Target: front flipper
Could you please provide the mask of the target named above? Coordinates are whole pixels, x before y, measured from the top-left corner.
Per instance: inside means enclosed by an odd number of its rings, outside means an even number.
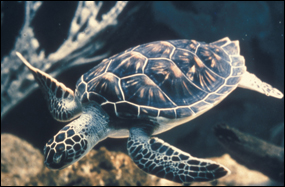
[[[156,177],[165,178],[172,181],[182,183],[206,181],[210,181],[225,176],[231,172],[225,167],[213,161],[194,157],[187,153],[180,150],[157,138],[150,138],[142,129],[138,128],[130,128],[130,136],[127,145],[128,153],[139,168],[146,172],[158,176]]]
[[[52,115],[56,120],[64,122],[70,121],[78,116],[81,112],[81,105],[79,101],[74,97],[74,93],[71,89],[66,87],[64,84],[59,82],[46,73],[34,67],[18,52],[15,53],[29,69],[32,73],[39,85],[42,91],[43,92],[48,105],[49,110]]]

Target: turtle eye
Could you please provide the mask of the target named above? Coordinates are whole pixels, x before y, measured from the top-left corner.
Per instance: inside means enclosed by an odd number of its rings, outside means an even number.
[[[65,146],[62,142],[60,145],[59,143],[56,147],[56,151],[60,153],[61,153],[65,150]]]

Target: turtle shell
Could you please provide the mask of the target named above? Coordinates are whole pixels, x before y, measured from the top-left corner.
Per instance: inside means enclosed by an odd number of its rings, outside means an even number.
[[[244,57],[240,55],[239,45],[239,41],[232,41],[228,38],[224,38],[220,40],[209,44],[192,40],[174,40],[153,42],[137,46],[104,60],[99,64],[83,75],[78,81],[76,87],[76,96],[79,97],[82,103],[93,101],[97,102],[109,115],[124,118],[138,118],[163,117],[171,119],[187,117],[209,109],[218,103],[237,87],[242,75],[246,70]]]

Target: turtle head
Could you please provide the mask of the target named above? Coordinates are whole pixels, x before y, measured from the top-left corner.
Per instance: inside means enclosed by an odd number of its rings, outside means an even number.
[[[81,134],[76,132],[76,128],[75,130],[72,125],[67,125],[62,129],[52,138],[47,142],[44,148],[45,164],[48,168],[53,169],[62,169],[72,164],[78,160],[85,155],[89,151],[88,147],[88,142],[86,138]]]
[[[106,113],[103,112],[100,107],[91,103],[87,106],[83,107],[83,112],[81,116],[64,127],[52,138],[47,142],[44,148],[45,165],[51,169],[62,169],[72,164],[80,159],[84,156],[99,142],[104,139],[108,136],[110,132],[109,123],[109,118]]]

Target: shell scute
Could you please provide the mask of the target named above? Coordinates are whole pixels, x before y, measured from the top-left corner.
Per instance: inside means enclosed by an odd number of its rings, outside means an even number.
[[[246,70],[245,66],[239,66],[241,67],[233,68],[232,73],[231,75],[234,76],[242,76],[242,75]]]
[[[119,77],[122,77],[143,72],[143,67],[147,58],[142,55],[141,53],[135,52],[129,52],[127,53],[123,53],[123,54],[118,56],[117,58],[113,59],[109,66],[107,71],[113,73]]]
[[[178,50],[177,49],[172,57],[173,62],[179,67],[184,74],[189,80],[191,82],[203,90],[207,92],[212,92],[216,90],[224,83],[224,79],[220,77],[208,68],[196,55],[184,50]]]
[[[213,93],[214,94],[209,94],[207,98],[206,97],[205,102],[210,103],[214,103],[219,100],[220,100],[225,96],[217,94]]]
[[[197,47],[201,44],[194,40],[188,41],[190,40],[170,40],[169,42],[177,48],[182,49],[188,50],[189,51],[194,54],[196,52],[197,48]]]
[[[150,117],[148,116],[157,117],[158,115],[158,111],[157,109],[142,107],[140,107],[140,111],[139,113],[141,117]]]
[[[184,108],[177,108],[176,110],[177,118],[187,117],[192,115],[195,113],[192,111],[187,107],[182,107]]]
[[[210,70],[211,70],[218,75],[224,78],[228,77],[230,75],[231,65],[229,64],[230,60],[227,54],[225,53],[221,50],[217,53],[212,50],[207,46],[200,46],[197,51],[197,56],[200,58],[197,58],[197,62],[198,60],[204,63]]]
[[[240,83],[241,77],[232,77],[228,79],[226,83],[226,85],[234,85],[238,84],[239,81]]]
[[[164,117],[170,119],[175,119],[176,117],[176,113],[174,109],[170,109],[166,110],[160,110],[159,116],[162,117]]]
[[[76,91],[78,95],[83,95],[86,90],[86,84],[83,82],[81,82],[81,83],[77,85]]]
[[[244,66],[245,68],[245,60],[243,56],[238,56],[240,55],[236,56],[231,56],[232,61],[231,64],[233,67]]]
[[[115,109],[116,105],[113,103],[103,103],[101,106],[104,111],[108,111],[108,115],[111,117],[116,117],[117,116],[116,111],[116,107]]]
[[[105,97],[108,101],[115,102],[123,100],[123,96],[120,90],[119,85],[119,80],[114,74],[110,73],[105,73],[104,75],[97,77],[88,82],[88,86],[87,91],[90,92],[94,92],[99,94]]]
[[[172,51],[174,50],[174,46],[172,46],[169,42],[165,41],[157,41],[159,42],[154,42],[146,44],[144,44],[134,49],[134,51],[136,51],[142,54],[143,55],[148,58],[169,58]]]
[[[89,101],[94,101],[98,103],[99,104],[101,104],[108,101],[105,99],[105,98],[98,94],[94,92],[90,92],[89,95]]]
[[[145,69],[145,74],[149,76],[160,88],[176,105],[181,106],[189,105],[195,102],[204,98],[207,93],[198,88],[189,82],[178,67],[170,60],[150,60]]]
[[[217,41],[210,43],[210,45],[215,45],[220,47],[226,44],[231,42],[231,41],[228,37],[224,37],[226,38],[223,38]]]
[[[159,108],[169,108],[174,107],[174,105],[151,79],[145,75],[138,75],[132,77],[126,78],[121,80],[122,89],[123,89],[126,101],[128,101],[141,105],[151,106]]]
[[[221,89],[216,92],[216,93],[225,95],[229,93],[234,89],[237,87],[235,86],[223,86],[225,87],[221,87]]]
[[[204,102],[205,101],[200,101],[202,102],[199,102],[196,104],[190,107],[191,109],[194,113],[198,113],[199,112],[208,109],[206,108],[210,108],[214,105]]]
[[[133,105],[132,104],[123,102],[124,103],[117,103],[116,106],[118,116],[124,118],[136,118],[138,115],[139,110],[137,106]]]
[[[238,55],[240,54],[240,50],[239,43],[238,41],[232,41],[232,42],[224,46],[221,47],[226,51],[228,55]]]
[[[88,72],[83,75],[83,79],[85,82],[89,82],[92,79],[101,75],[105,72],[107,67],[110,62],[110,59],[104,59],[101,63],[96,66],[88,71]]]

